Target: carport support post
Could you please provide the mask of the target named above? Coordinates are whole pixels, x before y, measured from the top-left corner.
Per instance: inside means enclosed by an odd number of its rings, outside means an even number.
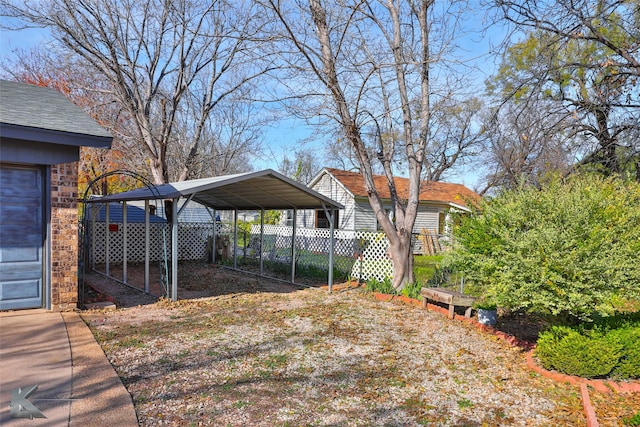
[[[122,201],[122,209],[123,227],[122,234],[123,232],[122,249],[122,266],[123,270],[122,275],[122,281],[127,285],[127,255],[128,257],[127,248],[127,205],[126,201]]]
[[[216,258],[217,254],[216,250],[217,226],[217,222],[216,220],[217,216],[217,212],[215,208],[214,208],[211,215],[212,219],[213,226],[212,233],[211,261],[214,266],[217,262]]]
[[[174,198],[171,208],[172,208],[172,218],[171,243],[172,247],[171,258],[171,288],[172,294],[171,298],[173,302],[177,301],[177,293],[178,271],[178,214],[177,210],[178,204],[178,198]]]
[[[93,202],[91,205],[91,270],[96,270],[96,242],[97,238],[96,231],[96,217],[99,211],[99,204]]]
[[[234,246],[233,244],[234,250],[233,258],[234,262],[234,269],[237,269],[237,251],[238,229],[238,210],[234,208]]]
[[[292,239],[291,262],[291,282],[295,284],[295,267],[296,253],[297,219],[297,209],[293,209],[293,216]]]
[[[333,277],[334,252],[334,244],[335,246],[334,237],[334,219],[335,211],[332,207],[329,212],[330,229],[329,246],[329,262],[328,281],[328,285],[329,293],[332,293]]]
[[[150,223],[149,200],[145,198],[145,248],[144,271],[144,289],[145,293],[149,293],[149,264],[150,232],[149,221]]]
[[[110,237],[110,206],[108,202],[105,205],[105,216],[106,214],[105,221],[105,272],[106,276],[110,276],[110,253],[109,249]]]
[[[261,277],[263,274],[263,258],[264,236],[264,221],[265,211],[262,207],[261,212],[260,230],[259,259],[259,273]]]

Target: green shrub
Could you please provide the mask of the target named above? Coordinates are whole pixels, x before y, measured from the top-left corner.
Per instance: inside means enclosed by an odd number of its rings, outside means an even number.
[[[396,295],[396,291],[392,284],[391,278],[385,278],[382,282],[374,278],[372,278],[366,281],[366,290],[370,292],[376,292],[393,295]]]
[[[422,286],[419,282],[415,282],[412,284],[407,285],[402,289],[401,293],[405,296],[411,298],[417,299],[421,299],[421,290]]]
[[[624,424],[631,427],[640,427],[640,411],[633,416],[633,417],[626,419],[623,420]]]
[[[612,373],[612,377],[623,379],[636,379],[640,378],[640,327],[628,327],[611,332],[616,335],[618,340],[623,347],[622,356]]]
[[[399,293],[393,286],[390,278],[386,278],[383,282],[373,278],[368,280],[367,280],[365,289],[369,292],[377,292],[385,294],[394,295],[402,295],[406,296],[410,298],[421,299],[420,293],[422,285],[416,282],[412,284],[405,286]]]
[[[601,334],[593,331],[586,335],[566,326],[554,326],[548,331],[541,333],[537,343],[536,354],[545,368],[554,369],[563,373],[589,378],[608,376],[617,365],[621,357],[623,347],[613,334]]]
[[[554,369],[564,373],[590,378],[595,377],[609,377],[617,379],[635,379],[640,378],[640,312],[603,318],[598,318],[593,322],[587,322],[574,326],[555,326],[540,334],[536,350],[537,355],[544,367],[548,369]]]
[[[640,264],[637,257],[640,252],[640,184],[613,178],[575,175],[566,180],[551,180],[539,189],[525,186],[512,191],[506,191],[489,200],[482,202],[478,214],[461,216],[459,225],[454,228],[456,243],[454,249],[445,254],[442,266],[464,274],[468,281],[481,288],[479,294],[494,296],[499,306],[512,310],[520,310],[555,316],[575,317],[587,321],[595,315],[613,315],[617,303],[622,300],[639,301],[640,297]]]

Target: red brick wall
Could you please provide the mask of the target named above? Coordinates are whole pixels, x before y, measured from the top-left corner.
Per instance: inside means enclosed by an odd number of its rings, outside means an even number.
[[[72,309],[77,306],[78,298],[78,283],[77,279],[78,265],[78,205],[77,201],[78,195],[77,183],[78,177],[78,162],[55,165],[51,167],[51,298],[51,308],[55,311]]]

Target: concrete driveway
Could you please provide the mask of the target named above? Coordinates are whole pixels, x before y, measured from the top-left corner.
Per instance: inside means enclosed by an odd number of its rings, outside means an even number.
[[[0,312],[0,426],[137,426],[138,422],[131,397],[88,328],[76,312],[47,312],[43,310]],[[47,418],[27,418],[38,411]],[[28,397],[24,396],[35,384],[37,388]],[[28,417],[16,419],[16,414]],[[13,401],[13,415],[10,407]],[[15,403],[23,403],[21,407]]]

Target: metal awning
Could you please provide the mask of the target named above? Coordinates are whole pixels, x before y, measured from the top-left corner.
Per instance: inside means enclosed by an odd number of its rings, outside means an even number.
[[[157,186],[152,189],[143,188],[90,200],[94,202],[125,201],[163,199],[189,198],[194,201],[217,210],[246,210],[263,209],[267,210],[288,209],[343,209],[344,206],[321,194],[281,174],[270,169],[260,171],[169,183]]]
[[[330,220],[328,286],[331,293],[333,278],[333,251],[334,247],[333,220],[335,211],[345,207],[331,199],[270,169],[260,171],[178,182],[142,188],[121,193],[87,200],[90,203],[104,203],[107,208],[106,218],[109,218],[109,202],[123,202],[144,200],[146,216],[145,223],[145,291],[148,291],[149,269],[149,217],[148,200],[172,200],[171,209],[171,300],[177,300],[178,241],[178,201],[182,198],[187,198],[183,208],[192,200],[215,210],[234,210],[234,242],[237,242],[237,211],[242,210],[293,210],[293,220],[291,264],[291,278],[293,283],[295,276],[296,249],[295,244],[297,223],[296,218],[297,210],[314,209],[322,209]],[[123,215],[123,246],[126,250],[127,239],[126,215]],[[126,284],[126,251],[124,249],[123,272],[123,283]],[[237,250],[234,250],[234,270],[236,266]],[[262,252],[260,258],[260,275],[262,275]],[[261,248],[263,236],[263,223],[261,223]],[[215,226],[213,226],[213,238],[215,246]],[[108,233],[105,247],[109,246]],[[108,219],[105,223],[107,230],[109,226]],[[109,275],[107,255],[106,268]]]

